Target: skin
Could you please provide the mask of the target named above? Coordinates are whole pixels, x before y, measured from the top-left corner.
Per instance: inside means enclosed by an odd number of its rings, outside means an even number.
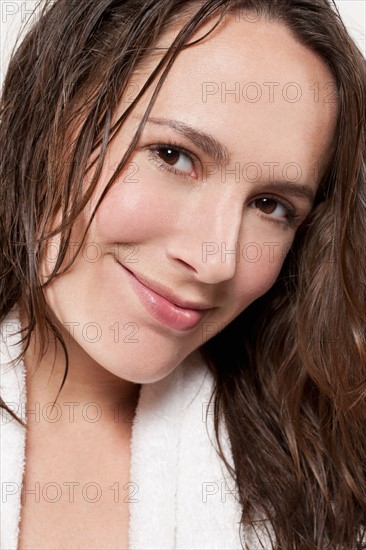
[[[307,184],[315,194],[328,153],[336,122],[336,102],[323,102],[331,90],[332,76],[324,63],[311,51],[297,42],[282,24],[260,20],[255,23],[230,16],[203,42],[180,52],[154,104],[149,118],[177,120],[210,134],[226,148],[230,158],[225,176],[221,165],[188,139],[167,126],[148,123],[128,168],[120,175],[98,210],[85,242],[97,244],[78,257],[69,272],[54,280],[45,293],[48,304],[66,339],[70,360],[69,374],[58,401],[98,402],[105,412],[106,423],[111,419],[110,403],[119,402],[127,411],[134,408],[139,385],[160,380],[170,373],[209,336],[227,324],[274,284],[298,227],[311,210],[311,201],[275,189],[272,179],[283,180],[284,166],[295,162],[301,169],[301,175],[294,183],[299,186]],[[206,303],[213,308],[196,328],[183,333],[164,326],[148,314],[134,292],[124,270],[116,263],[115,258],[137,275],[162,284],[183,299]],[[33,375],[28,380],[29,402],[47,403],[54,399],[63,377],[65,356],[58,350],[53,371],[54,350],[52,345],[36,372],[33,367],[37,344],[34,340],[25,358],[26,369]],[[127,147],[152,94],[152,88],[143,98],[109,148],[105,164],[93,199],[74,228],[72,242],[79,243],[86,219]],[[202,97],[208,82],[232,90],[237,81],[241,91],[247,82],[257,82],[263,93],[256,103],[244,99],[254,97],[255,89],[250,89],[236,102],[233,94],[222,97],[219,91]],[[159,143],[168,143],[172,140],[191,153],[197,161],[195,167],[185,154],[178,155],[175,164],[169,164],[169,155],[148,151]],[[253,200],[269,196],[295,208],[298,217],[293,225],[286,224],[286,209],[279,203],[259,204]],[[133,79],[134,86],[140,89],[159,59],[155,53]],[[281,94],[289,82],[296,82],[302,89],[302,99],[293,103],[294,87]],[[91,322],[98,324],[101,337],[94,343],[95,330],[90,327],[86,337],[82,327]],[[160,46],[167,47],[178,31],[175,27],[160,40]],[[54,263],[50,253],[42,268],[42,277],[50,273]],[[247,168],[249,162],[261,167],[262,177],[255,179],[256,172]],[[118,116],[130,105],[130,95],[122,100]],[[319,83],[319,102],[314,101],[313,83]],[[266,82],[278,83],[271,99]],[[211,26],[206,24],[194,37],[202,36]],[[240,179],[228,172],[240,166]],[[277,163],[271,178],[267,163]],[[171,173],[160,166],[181,170],[182,174]],[[224,253],[239,245],[239,254]],[[289,168],[287,178],[296,178],[296,172]],[[119,337],[109,328],[120,325]],[[98,250],[98,261],[88,261]],[[257,247],[248,248],[246,244],[255,242]],[[131,322],[129,330],[121,328]],[[128,341],[131,333],[136,342]],[[204,255],[205,250],[217,252]]]

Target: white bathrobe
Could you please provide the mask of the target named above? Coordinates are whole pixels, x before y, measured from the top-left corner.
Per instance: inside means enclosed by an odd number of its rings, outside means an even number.
[[[131,464],[130,479],[133,483],[130,499],[129,549],[134,550],[216,550],[230,550],[270,548],[263,539],[261,545],[251,531],[239,537],[239,524],[241,512],[234,483],[213,446],[214,436],[212,404],[206,421],[206,412],[213,385],[212,375],[204,364],[191,357],[182,362],[171,374],[157,382],[142,385],[131,440]],[[25,429],[2,409],[0,429],[1,460],[0,545],[1,550],[17,550],[21,509],[21,490],[25,464]],[[20,327],[17,309],[13,309],[0,326],[1,366],[0,393],[5,402],[26,422],[26,400],[25,369],[22,361],[14,367],[5,364],[19,355],[22,346],[14,334]],[[226,430],[222,426],[224,454],[233,466],[230,444]]]

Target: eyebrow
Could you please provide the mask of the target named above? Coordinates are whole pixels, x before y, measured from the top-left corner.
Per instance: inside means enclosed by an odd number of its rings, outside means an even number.
[[[177,132],[183,135],[218,163],[229,163],[230,157],[229,153],[226,147],[219,142],[211,135],[200,130],[194,128],[181,121],[154,117],[146,119],[146,123],[170,127]],[[310,185],[303,183],[297,183],[290,181],[271,181],[259,186],[265,188],[268,186],[280,192],[306,199],[312,206],[315,196],[314,190]]]

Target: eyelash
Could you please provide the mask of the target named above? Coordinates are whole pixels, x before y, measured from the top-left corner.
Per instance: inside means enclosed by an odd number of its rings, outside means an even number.
[[[184,154],[192,163],[195,168],[199,166],[199,162],[192,154],[182,147],[173,141],[165,143],[159,143],[153,146],[147,148],[151,155],[149,155],[149,159],[156,163],[159,168],[165,171],[178,175],[184,179],[190,179],[190,175],[185,173],[166,164],[156,155],[156,152],[163,149],[170,149],[176,152]]]
[[[160,170],[172,173],[181,177],[184,179],[190,179],[191,176],[165,163],[156,154],[158,150],[171,149],[186,156],[191,162],[195,169],[199,165],[199,161],[188,151],[173,141],[170,142],[159,143],[151,147],[146,147],[150,154],[149,159],[157,165]],[[250,202],[252,202],[261,198],[267,198],[272,199],[285,208],[286,212],[287,220],[277,220],[268,216],[270,215],[260,214],[263,218],[277,226],[286,226],[296,228],[300,216],[297,214],[295,209],[287,203],[270,194],[255,198]]]

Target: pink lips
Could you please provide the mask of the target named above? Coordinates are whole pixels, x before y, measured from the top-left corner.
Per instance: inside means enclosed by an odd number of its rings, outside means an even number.
[[[130,271],[121,264],[119,264],[127,276],[138,297],[145,308],[154,318],[163,324],[173,329],[180,331],[186,331],[196,327],[210,309],[192,309],[180,307],[162,296],[145,285]]]

